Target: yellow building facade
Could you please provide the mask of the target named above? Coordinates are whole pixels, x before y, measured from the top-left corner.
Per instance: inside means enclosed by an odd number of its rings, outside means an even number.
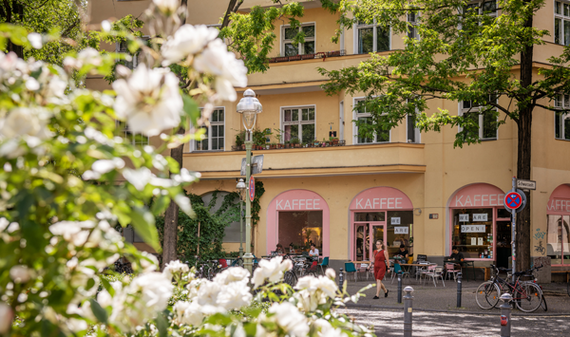
[[[278,243],[297,251],[306,250],[310,243],[316,244],[322,256],[328,256],[332,267],[343,267],[346,261],[370,261],[375,238],[384,240],[391,256],[403,245],[413,256],[426,255],[428,260],[440,263],[451,254],[451,246],[458,246],[467,259],[482,267],[494,263],[507,267],[510,254],[510,216],[503,206],[504,194],[510,190],[517,163],[517,125],[509,119],[496,130],[488,130],[481,124],[481,143],[457,148],[453,145],[458,128],[446,127],[439,132],[418,133],[412,122],[405,120],[390,131],[369,139],[359,138],[354,120],[368,117],[365,111],[354,111],[355,103],[365,95],[326,95],[320,86],[326,79],[317,72],[317,67],[333,70],[355,65],[369,57],[368,52],[389,53],[404,46],[403,38],[369,25],[344,28],[338,44],[331,43],[339,18],[320,8],[318,1],[307,1],[301,29],[306,33],[305,44],[295,45],[288,40],[287,19],[276,23],[275,33],[277,38],[268,72],[248,75],[248,87],[254,90],[263,107],[256,124],[257,130],[269,130],[262,149],[254,149],[253,155],[264,155],[263,172],[254,178],[263,182],[265,192],[260,200],[260,220],[253,230],[253,251],[256,256],[270,255]],[[565,116],[558,117],[551,111],[536,109],[533,118],[532,160],[531,179],[536,181],[537,189],[531,192],[531,256],[550,257],[553,268],[570,266],[570,155],[570,145]],[[215,191],[236,191],[236,181],[245,153],[236,142],[236,135],[243,131],[241,115],[236,112],[236,102],[225,102],[216,108],[216,120],[212,121],[205,142],[185,144],[184,168],[202,173],[201,181],[189,187],[190,192],[202,196]],[[548,0],[534,20],[536,28],[552,31],[542,46],[535,46],[535,77],[551,55],[559,55],[564,47],[554,31],[557,24],[564,22],[564,9],[570,3]],[[129,14],[140,15],[151,1],[121,1],[101,0],[91,6],[92,22]],[[188,24],[217,25],[227,6],[227,0],[196,1],[188,0]],[[442,108],[456,115],[469,106],[468,102],[432,101],[427,112]],[[240,10],[246,11],[254,5],[269,6],[274,4],[268,0],[245,1]],[[105,86],[101,79],[92,78],[86,83],[94,87]],[[237,251],[239,242],[224,244],[225,251]],[[238,88],[241,95],[246,88]]]

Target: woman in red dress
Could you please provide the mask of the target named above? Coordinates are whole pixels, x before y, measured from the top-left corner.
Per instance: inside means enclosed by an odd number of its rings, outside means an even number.
[[[388,297],[388,290],[382,282],[384,278],[386,271],[390,272],[389,271],[390,266],[389,257],[387,252],[384,248],[382,240],[376,240],[376,250],[374,250],[374,274],[377,284],[377,289],[376,294],[372,299],[379,299],[380,289],[384,290],[384,297]]]

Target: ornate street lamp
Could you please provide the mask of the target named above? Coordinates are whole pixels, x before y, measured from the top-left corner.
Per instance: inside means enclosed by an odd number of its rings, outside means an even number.
[[[248,89],[244,92],[243,97],[237,105],[237,112],[242,114],[242,118],[243,124],[246,130],[246,137],[245,141],[246,151],[246,182],[248,186],[247,190],[246,199],[246,254],[243,256],[245,268],[252,272],[252,262],[253,256],[251,253],[251,203],[249,195],[249,185],[251,174],[251,160],[252,138],[252,130],[256,122],[257,114],[262,112],[262,105],[256,97],[255,93],[252,89]]]
[[[238,182],[236,186],[236,189],[238,189],[240,197],[239,204],[240,202],[240,209],[239,213],[240,221],[240,239],[239,256],[243,258],[243,249],[242,245],[243,241],[243,213],[242,209],[243,193],[246,189],[246,185],[243,178],[239,178]]]

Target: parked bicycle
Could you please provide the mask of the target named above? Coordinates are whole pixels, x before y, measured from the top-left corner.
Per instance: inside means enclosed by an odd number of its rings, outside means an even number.
[[[524,312],[534,312],[541,304],[543,300],[546,305],[541,288],[533,282],[525,281],[520,281],[521,276],[532,274],[533,271],[541,268],[542,266],[532,268],[528,270],[515,273],[516,279],[514,284],[502,279],[499,275],[499,270],[495,265],[491,265],[494,271],[494,275],[491,280],[483,283],[479,286],[476,292],[476,301],[479,307],[485,310],[493,309],[498,303],[501,294],[507,292],[511,293],[513,301],[518,309]]]
[[[312,259],[308,259],[304,257],[300,258],[293,258],[288,255],[287,254],[284,258],[291,260],[293,264],[293,268],[284,274],[284,282],[292,286],[296,285],[299,277],[304,277],[302,276],[310,275],[317,276],[318,272],[317,273],[317,268],[314,264]]]

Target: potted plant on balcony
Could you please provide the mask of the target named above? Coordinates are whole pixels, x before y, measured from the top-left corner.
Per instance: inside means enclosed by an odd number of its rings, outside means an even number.
[[[274,129],[275,133],[274,135],[277,140],[277,147],[280,148],[284,148],[284,144],[282,142],[283,138],[284,140],[283,134],[284,136],[284,131],[280,129]]]
[[[245,150],[245,144],[244,146],[245,136],[245,131],[240,131],[240,132],[236,134],[235,139],[235,147],[234,147],[236,151],[239,150]]]
[[[338,146],[339,140],[337,137],[329,137],[329,141],[332,147],[333,146]]]
[[[316,138],[313,142],[314,147],[319,147],[320,145],[319,141],[318,141]]]
[[[286,148],[290,148],[291,146],[291,145],[290,141],[285,141],[284,147]]]
[[[290,142],[293,146],[293,147],[298,148],[302,147],[301,146],[300,141],[298,138],[292,138]]]

